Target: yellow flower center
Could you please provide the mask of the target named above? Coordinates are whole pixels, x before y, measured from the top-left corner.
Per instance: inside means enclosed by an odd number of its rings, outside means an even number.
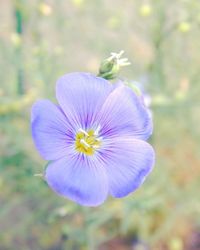
[[[87,132],[81,129],[80,129],[78,133],[76,134],[75,147],[78,152],[83,153],[90,156],[94,154],[97,148],[98,149],[100,147],[101,143],[100,139],[98,137],[98,131],[91,130],[87,131]]]

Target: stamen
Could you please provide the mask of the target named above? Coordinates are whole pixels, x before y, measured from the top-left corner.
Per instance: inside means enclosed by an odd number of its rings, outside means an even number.
[[[89,148],[92,147],[83,139],[81,139],[80,142],[81,143],[85,146]]]
[[[86,131],[81,128],[78,130],[87,136],[89,136],[89,135]]]
[[[97,140],[95,141],[102,141],[103,137],[99,137],[95,139]]]
[[[108,59],[108,60],[119,59],[122,55],[124,52],[122,49],[119,53],[111,52],[111,55]]]
[[[118,53],[114,53],[112,52],[110,57],[106,60],[111,61],[113,61],[114,60],[117,65],[121,67],[126,66],[131,64],[128,60],[128,58],[121,58],[122,54],[123,56],[124,51],[123,50]]]
[[[100,148],[101,144],[101,139],[98,135],[100,128],[100,126],[99,125],[96,129],[96,130],[91,129],[87,131],[87,132],[80,128],[78,131],[77,135],[76,133],[75,147],[78,152],[83,153],[89,156],[89,155],[93,155],[96,151],[97,150]]]

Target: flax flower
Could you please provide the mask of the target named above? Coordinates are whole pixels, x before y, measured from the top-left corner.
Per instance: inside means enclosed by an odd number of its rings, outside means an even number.
[[[58,105],[54,104],[48,100],[37,101],[33,106],[32,111],[32,133],[35,144],[39,152],[44,159],[50,161],[45,172],[45,179],[50,187],[58,194],[86,206],[96,206],[102,204],[109,195],[119,198],[123,197],[134,191],[142,184],[154,165],[154,150],[146,141],[152,132],[152,122],[148,112],[141,99],[129,88],[122,84],[115,85],[104,79],[88,73],[72,73],[64,76],[59,79],[56,86],[56,96],[58,101]]]

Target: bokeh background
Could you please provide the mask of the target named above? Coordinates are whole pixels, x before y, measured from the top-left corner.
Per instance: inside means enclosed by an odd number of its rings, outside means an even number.
[[[200,245],[200,0],[194,0],[48,0],[0,0],[0,250],[148,250],[200,250]],[[121,77],[131,82],[139,82],[149,102],[154,121],[154,132],[151,141],[156,151],[156,167],[143,186],[136,192],[123,199],[110,199],[102,206],[95,208],[81,207],[54,194],[38,174],[43,172],[46,162],[40,157],[33,144],[30,132],[30,109],[34,101],[40,98],[48,98],[55,101],[54,91],[56,79],[67,72],[78,71],[87,71],[97,74],[101,60],[109,56],[110,51],[119,52],[122,48],[132,64],[121,71]]]

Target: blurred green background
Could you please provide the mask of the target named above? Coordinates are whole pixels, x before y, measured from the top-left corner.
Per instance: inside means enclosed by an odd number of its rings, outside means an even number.
[[[0,250],[130,250],[200,250],[200,244],[200,45],[200,0],[195,0],[73,0],[51,0],[47,1],[37,0],[0,0]],[[151,106],[154,122],[154,132],[151,141],[156,151],[156,167],[143,186],[136,192],[123,199],[110,199],[100,207],[94,208],[81,207],[70,201],[56,196],[41,178],[34,175],[42,172],[46,163],[40,157],[33,144],[30,132],[30,109],[33,102],[41,97],[55,100],[54,91],[56,80],[65,73],[75,71],[88,71],[96,74],[101,60],[109,56],[110,51],[118,52],[122,49],[126,50],[125,54],[131,61],[131,66],[124,68],[121,75],[130,81],[139,81],[151,98]]]

